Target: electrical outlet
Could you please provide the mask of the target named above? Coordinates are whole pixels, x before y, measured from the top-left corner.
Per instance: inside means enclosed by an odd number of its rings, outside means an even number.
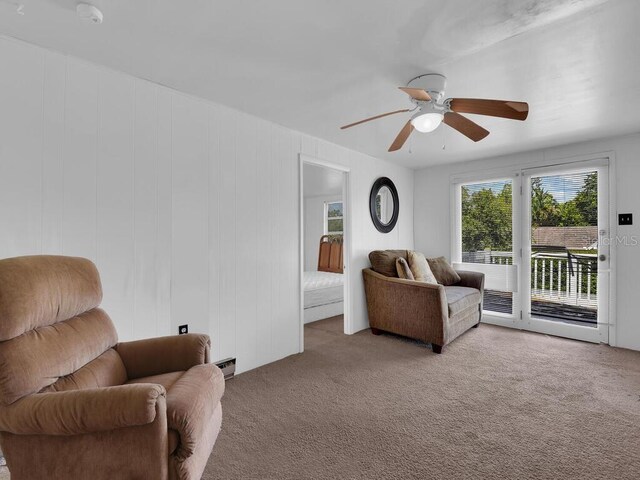
[[[183,325],[179,326],[179,335],[186,334],[188,334],[189,333],[188,328],[188,324]]]
[[[624,214],[619,214],[619,225],[632,225],[632,215],[631,213],[628,213]]]

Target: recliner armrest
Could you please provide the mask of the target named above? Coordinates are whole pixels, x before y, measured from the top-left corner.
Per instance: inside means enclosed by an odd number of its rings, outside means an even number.
[[[144,425],[151,423],[156,419],[157,405],[161,404],[162,412],[166,410],[166,392],[163,386],[148,384],[137,384],[91,389],[33,394],[0,409],[0,430],[19,435],[76,435],[113,430],[120,428]]]
[[[178,459],[183,460],[193,455],[198,444],[205,435],[209,426],[207,422],[212,417],[215,410],[218,406],[225,390],[225,384],[223,374],[217,366],[210,364],[195,366],[187,371],[177,380],[168,393],[168,405],[167,415],[168,427],[178,432],[180,440],[177,450],[174,454]]]
[[[116,350],[121,357],[126,369],[129,379],[133,379],[177,371],[185,371],[194,366],[209,363],[210,339],[208,335],[200,334],[186,334],[153,338],[129,342],[122,342],[116,345]]]

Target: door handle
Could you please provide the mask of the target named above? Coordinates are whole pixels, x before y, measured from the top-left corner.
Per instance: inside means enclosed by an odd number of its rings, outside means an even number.
[[[598,260],[602,262],[606,260],[607,258],[605,254],[601,254],[600,256],[599,254]]]

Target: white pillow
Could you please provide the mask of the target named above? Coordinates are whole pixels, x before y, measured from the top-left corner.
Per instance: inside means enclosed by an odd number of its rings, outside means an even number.
[[[408,251],[408,263],[415,280],[432,284],[437,284],[437,280],[433,274],[429,265],[423,253],[412,251]]]

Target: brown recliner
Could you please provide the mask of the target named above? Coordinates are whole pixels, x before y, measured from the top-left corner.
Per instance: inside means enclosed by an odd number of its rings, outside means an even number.
[[[221,371],[209,361],[209,336],[193,334],[119,343],[114,326],[108,315],[98,307],[102,299],[101,282],[95,265],[87,259],[55,256],[33,256],[0,260],[0,442],[13,480],[40,479],[154,479],[200,479],[220,429],[222,414],[220,401],[224,391],[224,380]]]

